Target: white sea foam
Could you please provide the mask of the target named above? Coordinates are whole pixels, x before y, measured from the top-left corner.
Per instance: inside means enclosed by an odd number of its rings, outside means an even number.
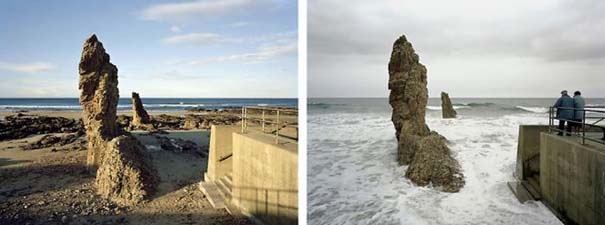
[[[441,111],[442,109],[442,107],[440,106],[427,106],[425,107],[429,110],[437,111]],[[452,106],[455,110],[466,108],[471,108],[470,106],[456,105]]]
[[[520,203],[508,189],[506,182],[514,180],[512,174],[515,166],[518,129],[519,124],[543,124],[547,122],[546,115],[529,113],[510,115],[494,118],[461,117],[457,119],[442,120],[436,116],[427,118],[428,125],[446,137],[451,143],[451,149],[460,163],[466,180],[466,186],[458,193],[443,193],[428,187],[417,187],[404,177],[407,167],[398,165],[396,161],[396,143],[393,126],[390,120],[390,113],[350,113],[316,114],[310,113],[309,118],[308,183],[308,212],[309,224],[561,224],[554,215],[539,202]]]
[[[536,113],[546,113],[550,110],[548,108],[544,107],[536,107],[520,106],[516,106],[516,108],[526,111]]]

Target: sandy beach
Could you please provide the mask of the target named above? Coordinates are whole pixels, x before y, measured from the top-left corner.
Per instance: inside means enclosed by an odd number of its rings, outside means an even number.
[[[64,145],[55,145],[38,149],[25,150],[30,145],[49,135],[64,137],[69,133],[57,133],[35,134],[23,138],[0,141],[0,224],[251,224],[248,220],[239,216],[232,216],[224,210],[213,209],[198,188],[198,184],[202,179],[207,166],[207,153],[210,132],[206,129],[174,130],[167,129],[160,133],[151,133],[147,131],[130,131],[146,147],[152,158],[153,166],[157,169],[161,180],[156,193],[148,202],[132,207],[122,207],[102,198],[95,193],[94,184],[95,177],[85,169],[87,150],[80,140]],[[77,120],[80,116],[80,111],[31,111],[24,114],[42,116],[63,117]],[[188,112],[182,111],[150,112],[151,116],[163,114],[174,116],[184,116]],[[189,151],[183,148],[180,143],[196,146],[203,151]],[[166,150],[161,140],[170,140],[176,148]],[[2,111],[0,117],[13,116],[16,112]],[[129,111],[121,111],[117,114],[128,115]]]

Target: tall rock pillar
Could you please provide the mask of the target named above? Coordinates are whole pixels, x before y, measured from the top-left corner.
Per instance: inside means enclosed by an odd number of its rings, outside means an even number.
[[[400,143],[402,139],[407,140],[412,140],[417,138],[417,136],[424,136],[428,134],[429,130],[425,123],[425,113],[428,97],[426,69],[425,66],[419,63],[419,57],[415,52],[410,42],[408,42],[405,36],[402,36],[395,41],[388,66],[389,76],[389,80],[388,87],[391,91],[389,97],[389,102],[393,109],[392,116],[392,121],[396,130],[396,136]],[[415,145],[411,142],[404,141],[403,143],[408,143],[398,146],[398,159],[401,164],[408,164],[413,156]]]
[[[150,118],[148,114],[144,108],[141,100],[138,93],[134,92],[132,92],[132,96],[133,114],[131,126],[135,127],[135,128],[139,127],[143,127],[145,128],[150,127]]]
[[[426,67],[419,63],[419,58],[405,36],[401,36],[395,41],[388,67],[389,73],[389,82],[388,87],[390,91],[389,102],[393,109],[392,116],[392,121],[396,130],[396,135],[398,142],[398,160],[400,164],[409,165],[405,176],[416,184],[423,186],[431,184],[443,191],[450,192],[458,192],[464,185],[464,178],[459,169],[459,165],[456,159],[452,157],[451,152],[447,144],[447,140],[436,132],[430,131],[425,122],[425,115],[428,98]]]
[[[118,87],[117,67],[110,62],[110,56],[106,53],[102,43],[97,39],[96,35],[93,35],[85,41],[79,65],[79,88],[81,92],[79,99],[82,109],[82,118],[86,132],[88,143],[87,165],[93,167],[99,167],[103,154],[107,142],[117,136],[118,132],[116,121],[116,115],[119,96]]]
[[[457,114],[457,113],[454,109],[450,99],[448,93],[444,92],[441,92],[442,112],[442,118],[456,118]]]

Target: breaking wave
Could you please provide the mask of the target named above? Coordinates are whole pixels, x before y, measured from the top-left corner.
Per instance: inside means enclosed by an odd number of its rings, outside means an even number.
[[[536,113],[547,113],[549,110],[549,108],[543,107],[535,107],[521,106],[517,106],[514,108],[529,112]]]
[[[428,110],[437,111],[441,111],[442,109],[442,107],[440,106],[428,106],[426,107]],[[457,110],[460,109],[471,108],[470,106],[458,105],[453,105],[453,109]]]

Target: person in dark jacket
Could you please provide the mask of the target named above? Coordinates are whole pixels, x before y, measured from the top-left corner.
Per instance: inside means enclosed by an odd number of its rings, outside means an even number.
[[[553,107],[557,108],[557,115],[556,117],[559,121],[559,130],[558,135],[563,135],[562,130],[566,130],[566,133],[569,137],[571,134],[571,127],[569,122],[567,124],[567,128],[565,129],[565,125],[566,121],[570,121],[574,118],[574,100],[568,95],[566,90],[561,91],[562,96],[558,99]]]
[[[583,97],[582,98],[581,93],[580,91],[576,91],[575,90],[573,99],[574,101],[574,114],[573,121],[574,119],[573,125],[579,131],[582,126],[582,123],[584,115],[583,111],[585,107],[585,101]]]

